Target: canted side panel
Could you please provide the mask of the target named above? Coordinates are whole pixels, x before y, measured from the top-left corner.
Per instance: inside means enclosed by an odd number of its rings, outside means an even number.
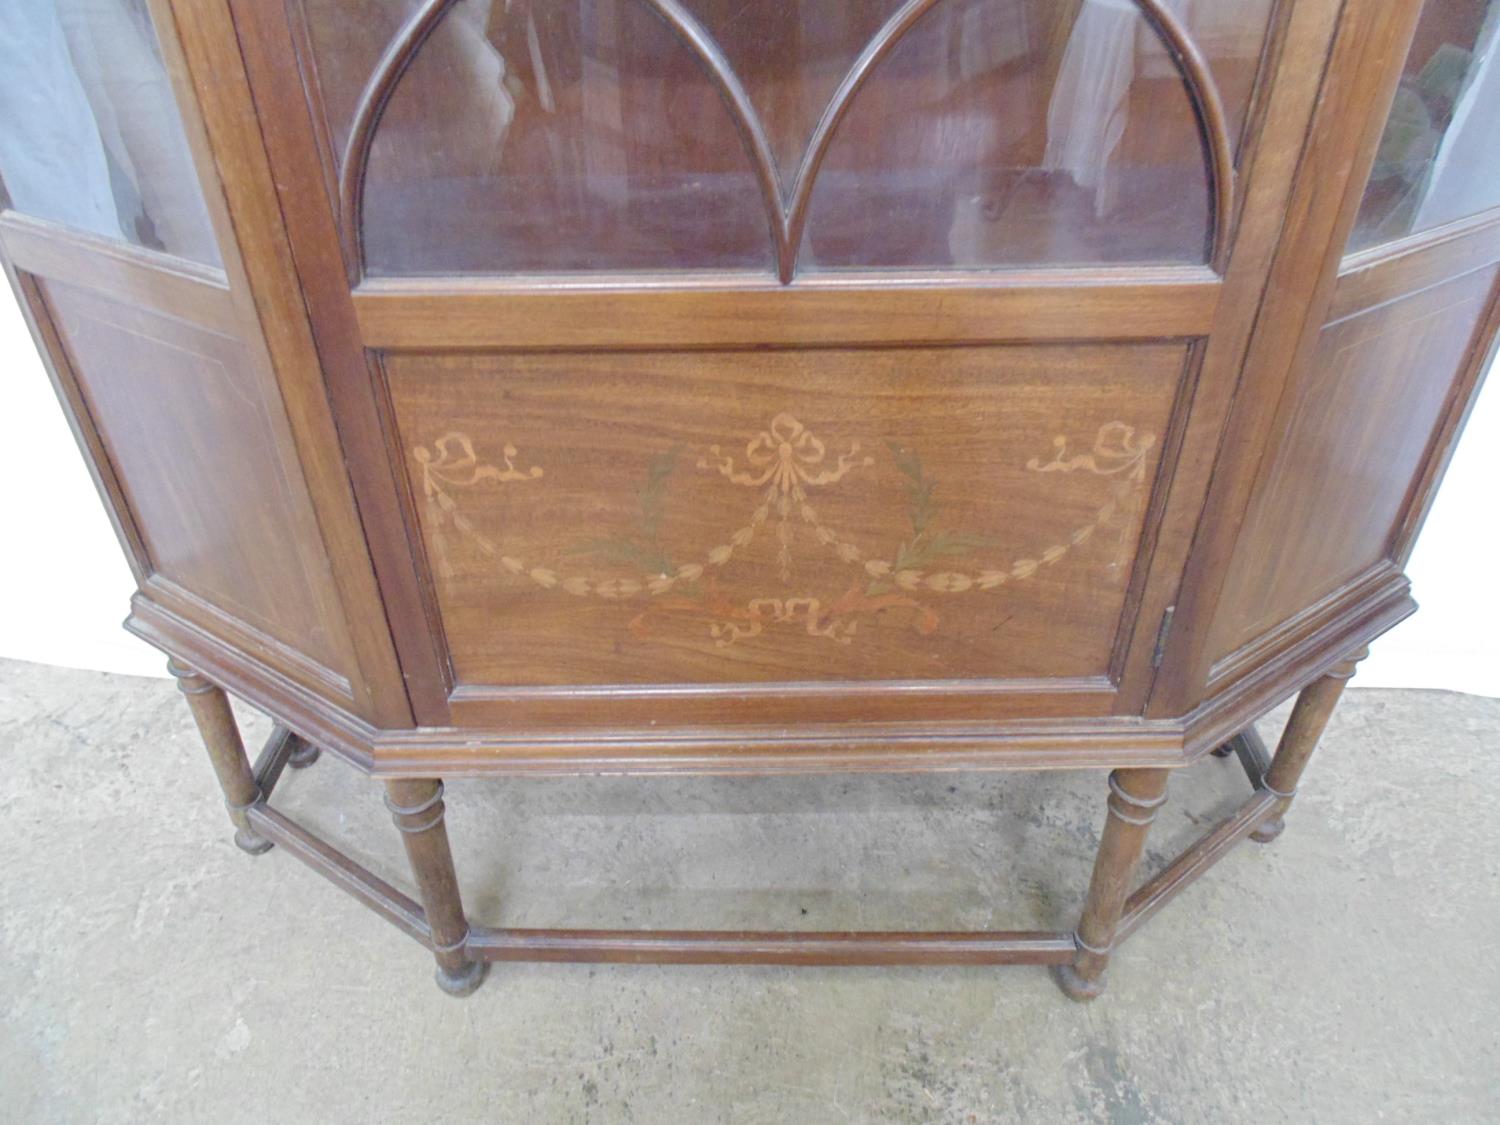
[[[41,286],[73,373],[148,556],[148,592],[198,624],[318,691],[349,701],[352,660],[321,540],[278,404],[261,384],[239,341],[200,326],[124,305],[54,281]]]
[[[391,354],[384,358],[395,439],[409,475],[413,513],[457,688],[890,680],[1108,680],[1158,457],[1186,360],[1185,344],[635,354]]]
[[[1266,458],[1226,580],[1213,628],[1216,677],[1238,665],[1237,656],[1391,559],[1393,540],[1426,465],[1494,289],[1497,269],[1489,267],[1400,299],[1358,312],[1323,327],[1315,353],[1283,407],[1278,441]]]

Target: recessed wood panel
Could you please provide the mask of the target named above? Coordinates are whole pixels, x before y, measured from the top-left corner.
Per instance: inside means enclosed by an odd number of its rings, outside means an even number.
[[[399,445],[457,683],[461,686],[1104,677],[1108,674],[1148,497],[1187,351],[1182,344],[652,354],[390,355],[385,362]]]
[[[352,662],[320,537],[278,404],[260,383],[237,340],[186,323],[127,306],[54,282],[44,290],[94,425],[98,428],[156,575],[208,605],[197,623],[216,633],[223,613],[271,642],[260,654],[310,685],[347,696]]]
[[[1268,454],[1228,573],[1214,625],[1212,649],[1219,661],[1361,576],[1389,557],[1391,539],[1423,466],[1495,282],[1497,269],[1491,267],[1326,325],[1313,355],[1283,406],[1278,441]]]

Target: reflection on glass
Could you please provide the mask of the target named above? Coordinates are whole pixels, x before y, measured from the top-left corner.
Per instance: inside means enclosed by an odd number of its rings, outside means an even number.
[[[685,5],[712,36],[746,90],[765,132],[786,192],[790,192],[808,140],[838,86],[864,47],[902,5],[902,0],[863,0],[859,4],[834,0],[685,0]]]
[[[1209,182],[1194,108],[1170,53],[1132,0],[946,0],[920,21],[873,74],[836,137],[815,189],[803,262],[827,268],[857,267],[1039,265],[1130,262],[1195,263],[1206,259],[1210,212]],[[1270,16],[1269,1],[1228,4],[1176,0],[1168,4],[1190,30],[1220,88],[1235,137],[1248,109]]]
[[[649,0],[460,0],[441,21],[394,92],[372,146],[362,223],[368,272],[390,274],[772,267],[772,227],[743,138],[709,72]],[[1207,181],[1196,116],[1173,60],[1132,0],[939,0],[875,69],[836,134],[813,195],[802,265],[903,267],[1128,261],[1202,262],[1208,223]],[[902,2],[893,0],[681,0],[751,104],[787,196],[813,132],[844,76]],[[345,147],[361,89],[418,0],[301,0],[333,159]],[[1164,0],[1190,30],[1221,91],[1234,138],[1248,113],[1274,0]]]
[[[669,269],[704,267],[770,269],[771,253],[767,210],[739,134],[718,90],[666,23],[640,0],[588,0],[566,3],[462,0],[440,24],[393,95],[374,141],[365,188],[364,225],[367,270],[372,274]]]
[[[216,265],[219,255],[154,32],[144,0],[8,0],[0,6],[0,176],[9,205],[26,214]]]
[[[1500,205],[1500,3],[1495,0],[1428,0],[1423,10],[1350,243],[1355,251],[1412,234]]]

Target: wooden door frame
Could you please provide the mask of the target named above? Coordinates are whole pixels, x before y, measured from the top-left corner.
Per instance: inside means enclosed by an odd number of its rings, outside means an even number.
[[[227,641],[245,655],[239,662],[270,698],[292,698],[305,707],[357,714],[380,725],[409,726],[410,712],[387,629],[363,610],[377,601],[368,555],[326,410],[319,414],[317,398],[287,394],[277,381],[270,313],[258,301],[264,287],[254,285],[256,238],[238,235],[259,226],[246,220],[239,207],[241,191],[209,140],[208,108],[191,78],[174,10],[166,0],[148,0],[148,7],[222,263],[214,267],[9,212],[0,218],[0,250],[25,316],[138,583],[129,626],[172,638],[182,652],[197,652]],[[243,348],[243,361],[279,391],[277,428],[286,424],[285,450],[278,445],[274,455],[288,457],[305,480],[315,526],[304,530],[324,548],[336,602],[328,626],[348,653],[350,668],[329,669],[158,575],[53,316],[45,286],[58,282],[225,337]]]
[[[943,273],[802,280],[787,286],[707,273],[685,287],[680,278],[624,278],[596,284],[459,280],[348,283],[337,214],[296,46],[296,32],[283,5],[244,0],[174,0],[179,8],[225,5],[232,13],[249,89],[219,95],[220,103],[239,92],[239,116],[259,115],[255,160],[274,169],[289,277],[296,277],[315,338],[317,362],[298,371],[323,371],[418,726],[447,726],[451,685],[440,623],[417,562],[420,551],[403,508],[400,459],[390,447],[378,372],[367,349],[427,346],[518,348],[545,346],[678,346],[723,343],[722,314],[733,309],[744,344],[918,343],[925,339],[1007,342],[1126,337],[1133,331],[1200,341],[1177,419],[1176,475],[1158,483],[1141,566],[1119,629],[1115,711],[1138,716],[1154,696],[1192,703],[1175,649],[1192,630],[1173,631],[1160,676],[1154,664],[1161,624],[1181,601],[1183,568],[1205,509],[1205,497],[1273,261],[1285,261],[1300,236],[1282,226],[1335,37],[1345,45],[1374,0],[1309,0],[1281,5],[1262,77],[1261,129],[1242,161],[1231,240],[1223,277],[1207,267],[1005,272],[979,278]],[[237,148],[253,140],[244,135],[223,142]]]
[[[1145,709],[1148,717],[1183,716],[1197,709],[1233,707],[1237,696],[1270,690],[1290,695],[1348,651],[1368,641],[1412,605],[1404,577],[1386,574],[1360,588],[1352,604],[1338,606],[1297,644],[1261,654],[1258,667],[1228,694],[1207,700],[1213,660],[1210,644],[1214,613],[1278,416],[1281,401],[1296,372],[1307,363],[1334,297],[1343,250],[1353,226],[1420,12],[1422,0],[1346,0],[1317,108],[1302,151],[1278,249],[1270,271],[1208,491],[1177,597],[1177,621],[1164,643],[1162,668]]]

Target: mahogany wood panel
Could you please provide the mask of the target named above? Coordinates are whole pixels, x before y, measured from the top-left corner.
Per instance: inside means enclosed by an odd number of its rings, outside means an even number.
[[[1243,541],[1256,547],[1238,552],[1230,561],[1214,625],[1214,651],[1220,660],[1391,557],[1394,537],[1467,361],[1494,291],[1497,269],[1491,266],[1324,326],[1315,353],[1290,390],[1241,532]]]
[[[93,422],[138,528],[154,574],[305,659],[284,660],[284,671],[349,698],[352,662],[338,604],[306,490],[272,390],[259,381],[240,344],[230,337],[49,281],[42,288]],[[218,621],[198,614],[211,627]]]
[[[1132,346],[540,355],[391,355],[386,361],[392,404],[456,682],[463,686],[850,680],[1104,678],[1110,663],[1161,445],[1187,356],[1182,344]]]

